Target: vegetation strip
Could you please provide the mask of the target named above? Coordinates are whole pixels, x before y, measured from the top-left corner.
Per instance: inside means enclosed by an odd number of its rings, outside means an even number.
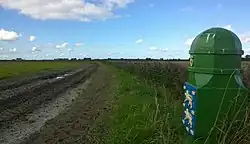
[[[1,62],[0,60],[0,80],[3,79],[5,79],[11,77],[24,76],[30,74],[44,71],[61,70],[65,69],[70,68],[78,67],[84,63],[82,62],[74,62],[68,61],[60,62],[54,61],[56,62],[42,61],[37,61],[39,62],[33,61],[17,61]]]
[[[112,113],[109,122],[109,135],[106,139],[106,144],[128,144],[136,144],[157,143],[155,144],[164,143],[176,143],[178,144],[183,142],[184,135],[181,122],[182,106],[180,101],[172,99],[173,95],[170,93],[168,88],[160,87],[153,87],[148,84],[144,83],[146,81],[139,79],[134,75],[129,73],[122,70],[118,70],[113,68],[113,72],[117,73],[117,78],[119,81],[115,97],[114,106],[113,104]]]
[[[162,128],[166,128],[161,131],[161,129],[157,128],[156,132],[145,138],[151,137],[150,136],[154,138],[148,138],[151,140],[141,141],[137,143],[182,143],[186,138],[186,132],[183,131],[183,127],[181,119],[183,110],[183,106],[182,105],[184,96],[182,88],[183,84],[187,77],[186,72],[186,68],[178,64],[172,63],[143,62],[123,61],[119,62],[115,61],[110,63],[117,67],[125,70],[132,75],[136,74],[140,79],[141,81],[146,83],[145,87],[148,87],[148,82],[151,88],[155,89],[155,102],[157,102],[154,109],[158,112],[159,117],[166,115],[171,119],[174,117],[178,117],[175,122],[170,122],[163,118],[157,122],[167,125]],[[250,143],[250,124],[250,119],[249,113],[246,113],[245,118],[241,123],[242,123],[241,127],[235,128],[225,129],[225,123],[222,121],[223,125],[214,127],[214,129],[218,129],[220,132],[218,139],[218,144],[226,144],[230,141],[232,144],[245,143]],[[132,101],[131,105],[135,104],[135,107],[140,107],[138,101],[145,99],[146,97],[141,98],[136,100],[136,95],[134,93],[133,97],[135,100]],[[136,143],[135,140],[139,138],[135,135],[138,133],[135,133],[130,136],[134,136],[135,139],[127,138],[131,141],[124,142],[124,140],[119,143]],[[250,73],[245,68],[244,75],[245,80],[244,83],[249,83],[248,78]],[[157,133],[164,134],[158,138],[160,139],[155,138],[155,134]],[[116,135],[121,135],[122,131],[119,129],[115,129],[118,131]],[[170,134],[170,136],[176,135],[168,139],[164,133]],[[129,93],[125,93],[127,99],[131,94]],[[131,129],[125,128],[124,133],[125,133]],[[134,118],[133,122],[137,121],[140,118]],[[121,125],[122,121],[113,125]],[[169,133],[169,130],[173,130],[174,134]],[[120,102],[116,107],[122,107]],[[138,91],[138,87],[135,91],[131,90],[132,94],[133,92]],[[130,106],[128,105],[123,107],[127,107],[128,110]],[[119,141],[119,137],[117,139],[112,141]],[[123,81],[129,78],[123,78]],[[124,113],[128,113],[124,109]],[[122,113],[122,111],[118,113],[118,115]],[[163,91],[163,96],[162,96],[161,91]],[[166,98],[165,100],[160,97]],[[160,109],[162,105],[163,109]],[[176,114],[171,114],[174,112]],[[131,126],[129,126],[132,130]],[[169,125],[169,129],[167,128]],[[178,139],[174,138],[178,137]]]

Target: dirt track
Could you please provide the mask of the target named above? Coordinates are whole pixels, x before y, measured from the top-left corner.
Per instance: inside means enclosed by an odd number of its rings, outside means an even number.
[[[101,67],[96,64],[88,64],[76,70],[69,70],[56,73],[49,73],[31,77],[27,80],[22,80],[25,82],[18,80],[16,84],[12,82],[14,80],[9,80],[9,89],[3,86],[0,80],[0,143],[12,144],[23,143],[52,143],[62,141],[61,136],[54,133],[48,133],[48,127],[50,132],[65,129],[69,129],[70,126],[65,124],[70,121],[74,123],[78,116],[84,117],[84,115],[90,119],[83,122],[88,125],[95,121],[96,116],[100,115],[99,108],[106,106],[100,95],[105,95],[106,88],[105,88],[108,81],[103,67]],[[68,133],[75,132],[75,129],[71,129],[72,130]],[[74,141],[66,141],[66,143],[70,143]],[[63,121],[63,123],[58,123],[58,121]],[[70,110],[65,112],[66,108]],[[77,98],[81,95],[81,99]],[[40,130],[44,125],[44,129]],[[102,109],[107,111],[107,108]],[[86,115],[90,113],[91,116]],[[85,132],[87,129],[83,128]],[[69,105],[73,102],[72,106]],[[82,131],[81,136],[84,134]],[[48,122],[51,118],[52,120]]]
[[[41,131],[32,135],[24,144],[56,144],[54,143],[63,144],[100,144],[104,143],[104,139],[107,133],[107,128],[104,122],[107,120],[111,107],[112,93],[111,89],[112,89],[111,85],[114,85],[113,80],[116,77],[110,74],[105,66],[100,66],[97,71],[93,74],[89,80],[88,84],[84,90],[80,93],[78,98],[74,101],[68,109],[62,113],[60,113],[57,117],[46,122],[45,126],[41,130]]]

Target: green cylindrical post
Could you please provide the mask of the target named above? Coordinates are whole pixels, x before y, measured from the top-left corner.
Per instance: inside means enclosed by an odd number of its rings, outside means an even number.
[[[247,89],[243,85],[240,71],[241,69],[241,55],[243,54],[242,45],[239,38],[231,31],[221,28],[211,28],[199,34],[194,40],[189,51],[190,57],[190,61],[188,69],[188,80],[184,83],[185,98],[183,103],[184,109],[183,120],[182,120],[185,129],[189,135],[185,143],[203,143],[205,142],[215,144],[218,133],[218,127],[221,127],[222,125],[227,126],[227,123],[243,119],[246,111],[245,110],[247,102]],[[240,109],[241,111],[237,113]]]

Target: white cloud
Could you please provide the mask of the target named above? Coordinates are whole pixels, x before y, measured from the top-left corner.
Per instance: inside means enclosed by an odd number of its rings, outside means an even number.
[[[143,42],[143,39],[140,39],[136,40],[136,43],[139,44]]]
[[[158,50],[159,48],[153,46],[148,49],[150,50]]]
[[[193,37],[188,39],[187,39],[184,44],[188,46],[191,46],[192,43],[195,38]]]
[[[10,47],[9,52],[16,52],[18,50],[15,48],[11,49]]]
[[[37,38],[34,36],[30,36],[29,38],[29,42],[30,40],[31,42],[35,40]]]
[[[168,51],[168,48],[164,48],[166,49],[160,49],[160,51],[164,52]]]
[[[73,49],[69,48],[68,50],[69,52],[73,51]]]
[[[164,52],[168,51],[168,48],[160,48],[153,46],[148,49],[154,51],[159,51]]]
[[[62,49],[60,48],[66,48],[68,45],[68,43],[66,42],[62,44],[56,45],[56,48]]]
[[[91,1],[81,0],[9,0],[5,1],[5,0],[0,2],[0,6],[1,6],[5,8],[16,10],[21,14],[28,16],[34,19],[46,20],[50,19],[71,20],[85,21],[98,20],[106,20],[104,19],[115,17],[116,15],[114,12],[114,10],[125,7],[129,4],[134,2],[136,0],[95,0],[95,2]]]
[[[84,44],[82,43],[76,43],[75,46],[78,47],[82,46]]]
[[[228,25],[221,27],[224,28],[228,30],[233,31],[233,29],[231,25]]]
[[[250,48],[246,48],[245,47],[244,52],[245,55],[250,53]]]
[[[1,47],[0,46],[0,51],[3,51],[5,49]]]
[[[12,31],[8,31],[4,29],[0,29],[0,42],[1,40],[4,41],[11,41],[18,40],[16,39],[22,35],[20,34],[19,34],[16,32]]]
[[[32,51],[34,51],[38,48],[34,47],[33,46]]]
[[[37,52],[35,53],[40,52],[43,50],[36,48],[38,47],[32,47],[32,52]]]
[[[243,49],[244,51],[243,57],[247,55],[250,55],[250,48],[245,48]]]
[[[132,3],[136,0],[100,0],[103,2],[103,6],[104,5],[110,9],[111,10],[113,9],[111,8],[119,7],[117,8],[122,8],[126,7],[127,4]]]
[[[61,52],[60,57],[64,56],[64,53],[62,53]]]
[[[242,44],[250,44],[250,32],[245,32],[247,33],[244,33],[240,35],[239,34],[240,41],[241,39]]]
[[[0,59],[3,59],[5,60],[10,57],[7,55],[0,55]]]
[[[32,55],[36,58],[40,55],[37,53],[34,55]]]

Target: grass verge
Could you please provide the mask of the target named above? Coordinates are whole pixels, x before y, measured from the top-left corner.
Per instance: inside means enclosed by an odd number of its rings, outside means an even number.
[[[124,71],[113,68],[111,68],[113,72],[117,74],[118,84],[116,91],[112,112],[109,123],[109,135],[106,139],[106,143],[112,144],[116,143],[123,144],[127,143],[134,144],[138,144],[142,143],[145,144],[150,143],[165,144],[182,143],[185,136],[183,130],[181,119],[183,108],[180,101],[172,99],[172,95],[167,88],[163,87],[153,87],[149,84],[148,84],[143,80],[138,78],[134,75]]]
[[[63,69],[67,68],[76,67],[84,63],[82,62],[45,62],[32,62],[23,61],[19,62],[0,62],[0,79],[6,78],[14,76],[25,75],[32,73],[40,72],[43,71],[47,71]]]
[[[185,75],[182,75],[182,69],[170,64],[165,66],[160,66],[159,64],[133,63],[128,63],[121,63],[123,64],[115,63],[114,65],[127,71],[133,73],[133,74],[125,74],[120,78],[121,82],[131,87],[120,86],[122,87],[118,89],[118,103],[125,106],[117,106],[116,111],[118,111],[114,120],[118,119],[117,126],[114,133],[118,133],[118,140],[111,140],[111,143],[183,143],[183,140],[187,138],[185,134],[186,132],[183,133],[181,120],[180,121],[183,108],[180,104],[182,103],[183,96],[181,88]],[[222,125],[215,125],[211,130],[215,129],[219,131],[219,137],[216,139],[218,144],[237,143],[249,143],[249,114],[246,113],[244,120],[236,120],[237,115],[234,116],[234,120],[229,123],[222,122]],[[151,129],[151,133],[144,137],[144,141],[136,140],[141,138],[140,135],[144,130],[141,132],[136,130],[138,123],[135,122],[141,119],[139,118],[133,117],[133,119],[124,120],[123,122],[119,116],[127,115],[127,117],[136,113],[135,111],[130,111],[130,104],[125,105],[128,100],[132,95],[131,105],[136,105],[135,107],[142,110],[144,105],[137,102],[138,101],[144,101],[144,104],[148,104],[152,107],[152,102],[156,102],[152,109],[147,109],[145,115],[150,116],[145,119],[148,125],[142,122],[142,129]],[[121,133],[129,133],[130,129],[126,128],[126,124],[124,127],[119,126],[119,122],[124,123],[129,122],[130,120],[134,127],[128,126],[135,132],[131,134],[132,137],[128,138],[127,141],[122,138],[128,136]],[[128,75],[134,77],[134,73],[144,79],[145,82],[151,82],[149,86],[147,83],[140,82],[137,78],[131,79]],[[132,91],[131,93],[122,91],[124,88]],[[167,88],[159,86],[159,85],[166,84]],[[239,122],[242,125],[239,127]],[[139,98],[140,94],[142,98]],[[137,133],[140,133],[139,137]],[[120,138],[123,141],[119,141]]]

